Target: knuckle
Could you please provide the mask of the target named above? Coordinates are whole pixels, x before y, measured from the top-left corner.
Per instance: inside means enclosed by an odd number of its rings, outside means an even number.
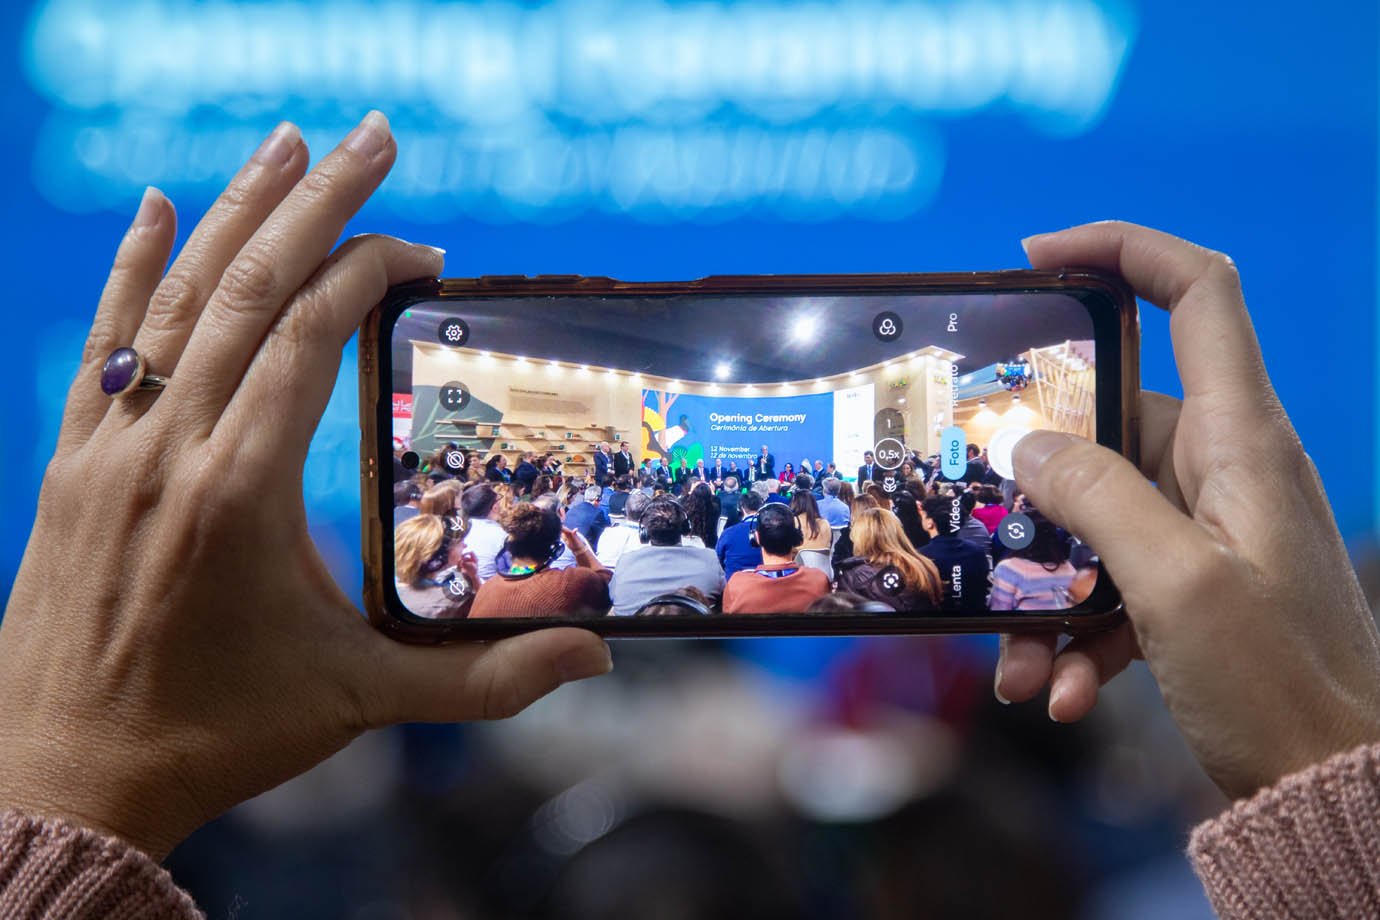
[[[1057,453],[1058,461],[1045,464],[1050,471],[1045,480],[1044,496],[1056,509],[1075,505],[1092,504],[1105,500],[1117,472],[1115,464],[1091,443],[1073,443]]]
[[[516,715],[525,708],[527,701],[519,681],[506,661],[498,660],[490,667],[484,685],[481,701],[481,717],[486,720],[502,720]]]
[[[149,305],[143,325],[152,332],[165,332],[199,312],[205,298],[203,289],[182,272],[168,274],[159,284]]]
[[[346,180],[346,165],[333,158],[328,158],[322,161],[299,181],[298,190],[309,198],[315,199],[329,196],[335,193]]]
[[[248,248],[240,253],[227,267],[221,277],[220,290],[232,301],[243,304],[256,304],[271,300],[278,289],[278,273],[272,257],[258,248]]]

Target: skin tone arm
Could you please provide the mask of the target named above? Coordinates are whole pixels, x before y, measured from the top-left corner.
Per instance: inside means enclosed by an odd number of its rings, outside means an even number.
[[[397,151],[385,117],[374,112],[308,173],[308,151],[295,126],[280,126],[207,213],[165,274],[175,237],[176,214],[167,199],[151,189],[117,252],[66,407],[60,437],[42,487],[34,529],[0,627],[0,807],[63,818],[124,838],[159,859],[201,823],[311,767],[367,729],[402,721],[456,721],[510,716],[563,682],[605,672],[611,667],[606,644],[586,630],[550,629],[492,643],[423,648],[394,642],[373,630],[333,581],[308,535],[300,476],[309,443],[334,386],[344,344],[389,285],[441,272],[441,252],[388,237],[356,236],[330,251],[345,226],[389,172]],[[97,384],[103,360],[112,349],[133,343],[156,373],[173,374],[166,390],[108,399]],[[74,552],[82,561],[82,578],[69,578]]]
[[[1076,721],[1093,709],[1099,686],[1143,655],[1183,735],[1207,773],[1228,796],[1242,797],[1336,753],[1380,739],[1380,636],[1349,562],[1319,478],[1270,385],[1234,266],[1227,257],[1147,228],[1110,221],[1031,238],[1025,243],[1033,267],[1090,266],[1120,273],[1143,299],[1169,311],[1174,352],[1185,396],[1182,401],[1149,392],[1141,397],[1140,468],[1101,446],[1064,434],[1040,432],[1020,440],[1014,457],[1017,482],[1036,507],[1094,547],[1122,592],[1130,621],[1112,632],[1076,638],[1056,654],[1054,638],[1027,636],[1005,638],[996,677],[997,695],[1011,701],[1029,700],[1048,685],[1050,716],[1060,722]]]
[[[574,555],[577,565],[601,572],[605,567],[597,558],[589,543],[576,530],[562,527],[562,539]]]

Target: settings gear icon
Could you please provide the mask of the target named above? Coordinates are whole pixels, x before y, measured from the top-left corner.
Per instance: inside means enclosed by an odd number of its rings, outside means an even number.
[[[451,317],[446,319],[438,326],[437,337],[440,344],[456,347],[462,347],[467,343],[470,336],[470,330],[467,323],[456,317]]]

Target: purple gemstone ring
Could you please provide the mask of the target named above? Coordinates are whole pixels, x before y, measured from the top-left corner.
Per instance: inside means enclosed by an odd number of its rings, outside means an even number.
[[[146,373],[146,365],[143,357],[132,347],[121,347],[114,350],[106,360],[101,373],[101,389],[107,395],[113,397],[119,396],[135,390],[162,390],[166,385],[169,378],[158,375]]]

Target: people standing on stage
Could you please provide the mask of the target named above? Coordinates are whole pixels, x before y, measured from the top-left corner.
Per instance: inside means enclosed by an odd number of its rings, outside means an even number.
[[[864,456],[864,463],[858,468],[857,481],[859,491],[866,482],[876,482],[881,479],[884,471],[875,462],[873,451],[865,451]]]
[[[728,474],[724,480],[722,489],[718,496],[720,503],[721,513],[725,518],[725,528],[735,525],[742,519],[741,505],[740,501],[741,497],[739,482],[735,475]]]
[[[799,565],[794,557],[805,538],[790,508],[766,506],[758,512],[754,537],[761,550],[763,563],[752,570],[740,570],[729,579],[724,592],[724,613],[803,613],[816,599],[830,592],[830,578],[818,569]]]
[[[593,459],[594,470],[593,479],[595,484],[602,487],[608,480],[610,464],[612,459],[609,450],[608,442],[600,442],[596,447]]]
[[[758,456],[753,462],[753,480],[758,481],[776,479],[775,464],[775,458],[769,451],[768,445],[764,444],[761,448]]]
[[[614,478],[631,475],[634,470],[634,460],[628,441],[620,441],[619,452],[613,457],[613,472]]]

